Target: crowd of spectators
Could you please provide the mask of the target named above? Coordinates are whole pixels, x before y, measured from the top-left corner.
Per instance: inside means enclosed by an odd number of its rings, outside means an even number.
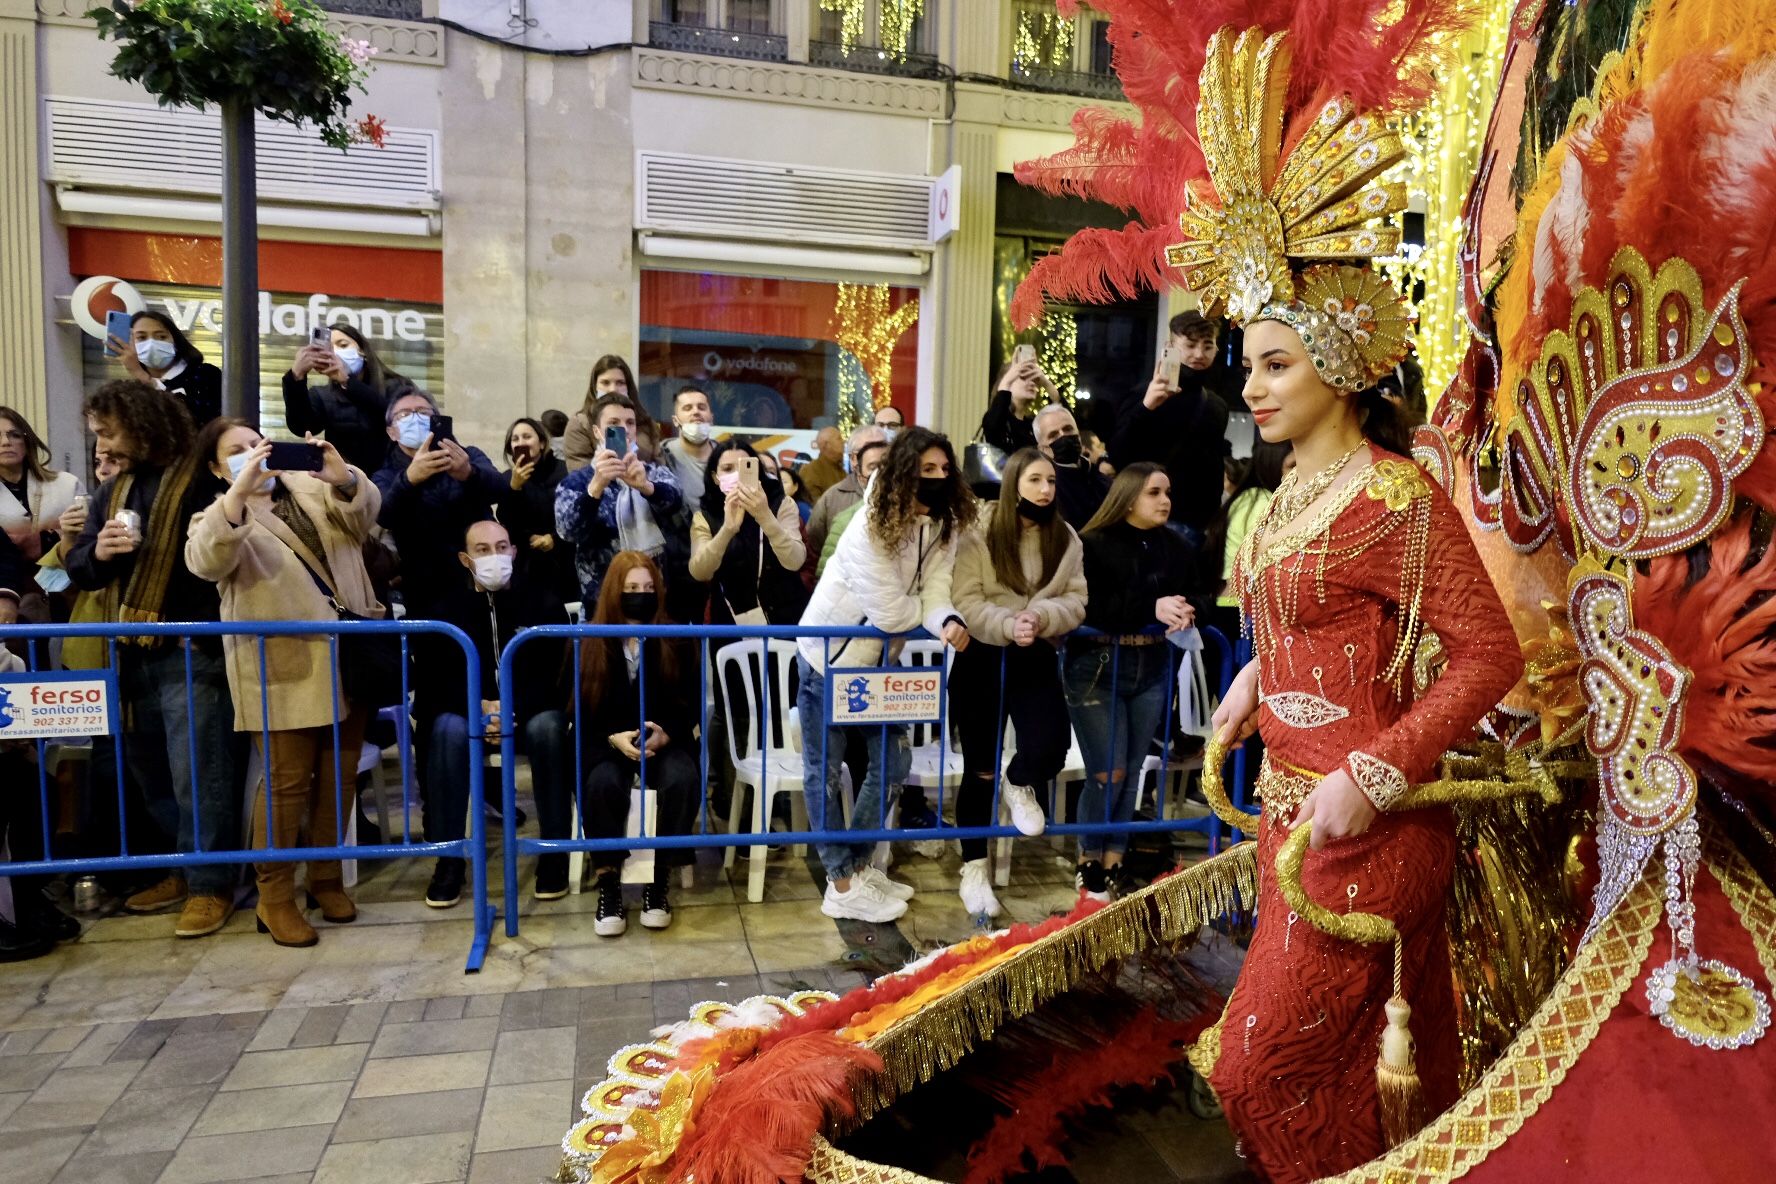
[[[524,629],[582,618],[598,624],[872,625],[892,634],[923,628],[956,651],[949,686],[964,763],[956,823],[989,824],[1006,720],[1015,732],[998,800],[1020,832],[1043,831],[1038,790],[1055,776],[1073,734],[1089,770],[1079,816],[1127,822],[1135,805],[1130,780],[1160,729],[1171,647],[1155,643],[1201,619],[1236,629],[1226,563],[1263,512],[1289,461],[1287,449],[1260,444],[1235,461],[1226,430],[1237,395],[1218,368],[1219,326],[1192,312],[1173,319],[1166,359],[1115,414],[1100,448],[1037,361],[1020,352],[998,377],[978,437],[1003,451],[1000,485],[977,498],[949,441],[886,406],[848,436],[823,425],[799,463],[716,431],[709,392],[693,382],[673,392],[669,424],[646,415],[628,362],[613,355],[595,361],[581,408],[514,419],[499,446],[506,468],[458,438],[435,397],[386,365],[358,331],[342,326],[299,350],[282,380],[285,427],[313,447],[303,468],[278,468],[256,425],[220,416],[220,376],[164,317],[139,313],[129,341],[110,342],[128,374],[85,398],[97,488],[48,467],[49,451],[22,414],[0,408],[0,620],[121,623],[382,620],[394,615],[449,624],[468,638],[483,700],[467,703],[463,646],[440,632],[415,637],[410,671],[359,638],[233,636],[66,638],[53,659],[69,669],[116,667],[125,739],[92,738],[91,785],[126,783],[127,793],[52,793],[53,830],[81,854],[175,851],[336,846],[355,801],[355,757],[379,710],[407,703],[427,841],[461,841],[470,810],[499,810],[497,794],[469,801],[470,737],[509,713],[517,750],[528,761],[541,836],[568,838],[577,794],[587,835],[622,836],[638,774],[657,795],[659,834],[693,830],[703,789],[697,734],[744,712],[744,688],[700,671],[696,646],[669,640],[531,638],[518,649],[514,704],[499,703],[498,656]],[[841,769],[854,787],[849,826],[874,830],[898,800],[903,824],[936,823],[907,776],[905,730],[823,728],[827,665],[875,662],[879,646],[802,641],[795,668],[810,817],[841,830]],[[226,924],[240,892],[235,864],[197,862],[177,872],[103,878],[129,913],[178,912],[174,933],[197,938]],[[283,946],[315,945],[311,911],[335,924],[357,915],[335,861],[308,864],[300,894],[293,862],[257,864],[257,927]],[[910,890],[874,868],[869,842],[821,844],[828,915],[884,922],[904,913]],[[0,928],[0,960],[34,956],[80,931],[44,894],[44,877],[14,879],[15,922]],[[1079,843],[1079,887],[1101,899],[1115,892],[1126,835]],[[34,857],[44,825],[38,793],[9,794],[0,821],[15,859]],[[614,937],[627,927],[616,852],[594,857],[597,932]],[[971,914],[998,915],[982,840],[964,842],[960,893]],[[686,855],[658,851],[641,897],[643,926],[670,924],[669,870]],[[448,909],[464,896],[464,861],[437,860],[425,903]],[[540,857],[533,892],[546,902],[569,891],[566,855]],[[30,747],[0,748],[7,784],[37,784]],[[725,744],[711,743],[710,796],[732,791]],[[1403,366],[1397,398],[1422,405],[1422,384]]]

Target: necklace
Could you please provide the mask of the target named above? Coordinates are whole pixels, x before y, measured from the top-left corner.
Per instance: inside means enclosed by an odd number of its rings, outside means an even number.
[[[1266,516],[1277,523],[1289,523],[1328,490],[1347,464],[1365,444],[1361,440],[1359,444],[1324,468],[1304,485],[1297,481],[1299,470],[1292,471],[1273,501],[1272,514]]]

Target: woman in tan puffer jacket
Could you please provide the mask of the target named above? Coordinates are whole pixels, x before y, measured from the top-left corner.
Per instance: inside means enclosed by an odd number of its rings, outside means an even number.
[[[1046,822],[1034,790],[1059,774],[1069,747],[1070,725],[1059,676],[1056,642],[1084,621],[1086,599],[1082,542],[1057,512],[1055,468],[1036,449],[1022,449],[1006,463],[1000,497],[982,527],[962,538],[956,561],[951,593],[975,643],[957,654],[949,679],[950,709],[960,732],[965,767],[955,809],[959,827],[991,825],[996,762],[1007,714],[1014,724],[1016,740],[1000,794],[1017,828],[1026,835],[1042,834]],[[971,914],[993,916],[1001,912],[988,875],[986,839],[963,840],[962,900]]]

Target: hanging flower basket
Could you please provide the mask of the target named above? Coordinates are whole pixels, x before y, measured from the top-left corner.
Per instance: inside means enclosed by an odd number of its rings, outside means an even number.
[[[116,76],[143,85],[163,106],[206,107],[238,99],[271,119],[314,126],[327,144],[343,149],[356,141],[381,145],[385,127],[374,115],[352,120],[348,115],[352,90],[362,91],[375,50],[367,42],[345,38],[329,28],[325,14],[307,0],[114,0],[108,7],[93,8],[86,15],[97,22],[100,36],[120,43],[110,71]]]

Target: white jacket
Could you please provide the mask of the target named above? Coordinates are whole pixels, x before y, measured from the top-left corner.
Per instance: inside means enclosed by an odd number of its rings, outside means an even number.
[[[949,545],[939,545],[940,526],[921,515],[911,539],[894,554],[887,553],[869,524],[867,505],[860,508],[839,541],[802,618],[802,626],[858,626],[866,624],[889,633],[905,633],[922,626],[934,636],[939,634],[949,616],[960,618],[950,599],[957,538],[954,529]],[[873,639],[832,640],[806,637],[798,640],[799,653],[814,671],[824,673],[829,646],[834,664],[868,666],[881,661],[881,643]]]

